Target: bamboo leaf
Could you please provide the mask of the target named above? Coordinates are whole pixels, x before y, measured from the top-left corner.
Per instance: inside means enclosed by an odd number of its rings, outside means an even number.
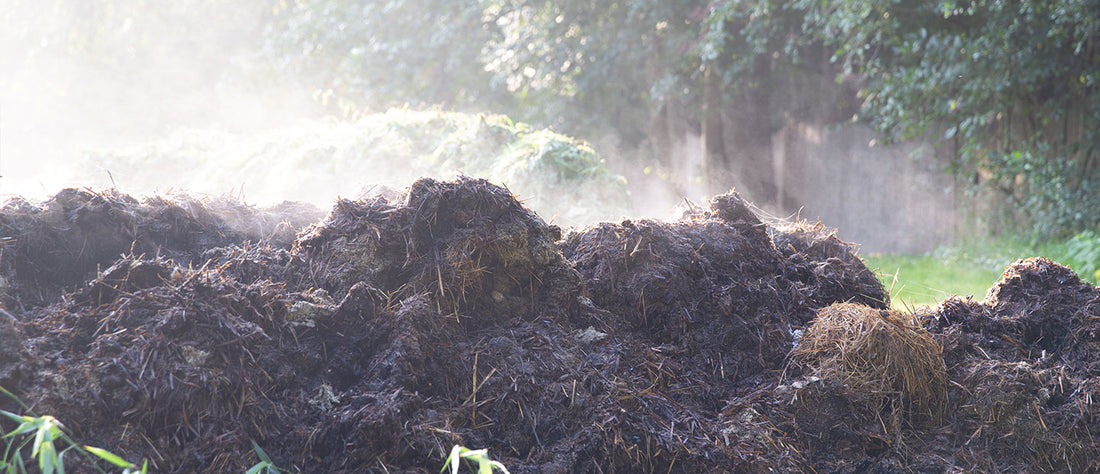
[[[133,464],[113,453],[104,449],[92,446],[85,445],[84,449],[94,455],[116,466],[123,468],[130,469],[135,467]]]

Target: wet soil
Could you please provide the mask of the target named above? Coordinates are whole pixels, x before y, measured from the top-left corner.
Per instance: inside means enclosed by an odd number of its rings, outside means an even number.
[[[564,230],[546,223],[503,188],[483,180],[463,178],[454,181],[418,180],[399,195],[337,201],[328,214],[293,202],[269,209],[179,196],[138,199],[118,193],[66,189],[42,204],[15,199],[0,209],[0,302],[10,318],[0,313],[0,383],[35,410],[61,419],[80,442],[106,448],[133,460],[148,459],[155,472],[242,472],[257,462],[253,442],[289,472],[437,472],[454,444],[486,449],[513,472],[867,472],[1086,471],[1099,469],[1100,293],[1065,267],[1041,258],[1015,262],[983,301],[953,298],[904,319],[889,310],[888,294],[851,245],[818,224],[762,222],[733,191],[672,221],[632,220]],[[846,350],[830,360],[879,361],[868,347],[892,347],[890,370],[854,363],[855,372],[830,370],[822,358],[792,356],[808,334],[825,334]],[[937,368],[928,393],[892,383],[911,366]],[[891,331],[859,331],[850,320],[884,325]],[[886,345],[841,344],[869,336]],[[91,467],[71,458],[70,472],[86,472]],[[16,401],[4,399],[0,408],[19,412]]]

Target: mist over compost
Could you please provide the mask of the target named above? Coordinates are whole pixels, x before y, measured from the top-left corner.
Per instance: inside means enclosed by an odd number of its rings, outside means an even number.
[[[238,203],[180,196],[137,199],[115,192],[64,190],[43,203],[14,199],[0,210],[0,299],[9,314],[0,327],[0,383],[35,409],[64,421],[77,440],[150,462],[157,472],[240,472],[255,464],[252,441],[290,472],[436,472],[453,444],[485,449],[515,472],[831,472],[1086,471],[1100,468],[1095,429],[1100,382],[1100,293],[1066,268],[1043,258],[1015,262],[983,301],[952,299],[909,316],[890,311],[887,293],[849,245],[818,224],[764,224],[735,192],[714,197],[705,207],[689,207],[678,220],[626,220],[565,229],[547,223],[504,187],[464,176],[454,180],[419,179],[401,192],[334,202],[326,217],[313,207],[289,204],[262,209]],[[15,401],[4,399],[0,408],[18,411]],[[77,458],[72,471],[88,470]]]
[[[376,184],[401,189],[417,177],[453,178],[458,171],[504,184],[549,221],[569,225],[640,216],[661,216],[684,196],[699,200],[733,187],[771,213],[820,219],[875,251],[924,251],[950,237],[955,228],[951,185],[934,155],[912,165],[910,148],[869,147],[876,137],[864,125],[853,125],[840,133],[826,133],[835,120],[850,120],[856,92],[834,80],[828,67],[804,79],[780,65],[766,71],[743,67],[706,77],[721,78],[720,97],[701,100],[700,54],[725,48],[722,36],[702,32],[732,13],[718,3],[693,0],[693,7],[666,2],[628,7],[620,2],[450,2],[415,0],[364,3],[340,0],[248,1],[181,0],[165,6],[141,1],[75,0],[11,0],[0,16],[0,196],[46,199],[63,187],[117,188],[134,195],[183,191],[199,196],[231,195],[262,207],[290,199],[327,207],[339,196],[356,198]],[[465,133],[477,128],[451,112],[507,116],[532,125],[523,134]],[[724,103],[717,126],[729,151],[719,164],[703,135],[700,106],[711,99]],[[403,118],[386,110],[447,110],[435,118]],[[753,70],[750,82],[774,86],[774,90],[744,91],[736,77]],[[906,204],[901,212],[872,198],[885,191]],[[883,189],[869,184],[885,173],[894,177]],[[559,199],[594,194],[598,199],[561,203]],[[379,145],[401,143],[378,126],[411,144],[407,149]],[[541,172],[537,161],[569,164]],[[860,189],[862,194],[840,196],[835,188]],[[609,22],[599,27],[583,19],[604,16]],[[562,147],[564,135],[588,141]],[[743,58],[772,53],[755,46]],[[479,156],[482,163],[468,163],[455,156]],[[771,111],[740,104],[769,104]]]
[[[498,115],[395,109],[383,113],[366,115],[354,121],[332,120],[301,121],[295,126],[259,133],[232,133],[209,130],[184,130],[173,133],[168,139],[138,146],[100,149],[86,154],[70,168],[73,176],[111,176],[107,184],[140,194],[175,188],[198,194],[218,196],[231,192],[251,202],[276,203],[286,200],[305,201],[325,208],[338,198],[394,193],[420,177],[451,178],[459,174],[470,174],[504,184],[531,208],[560,224],[581,224],[633,214],[632,197],[624,177],[612,171],[588,143]]]

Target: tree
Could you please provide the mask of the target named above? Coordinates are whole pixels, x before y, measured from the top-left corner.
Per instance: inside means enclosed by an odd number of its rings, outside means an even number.
[[[651,117],[656,107],[665,97],[684,93],[683,69],[691,63],[683,60],[697,34],[698,12],[705,1],[670,2],[657,0],[626,2],[611,0],[498,0],[489,8],[506,33],[491,44],[486,58],[488,68],[509,84],[509,91],[519,99],[522,107],[539,111],[540,117],[529,117],[562,128],[565,132],[615,133],[628,143],[636,143],[646,138]]]
[[[404,0],[356,2],[341,0],[300,0],[293,2],[280,2],[266,31],[265,50],[268,59],[312,87],[321,101],[339,108],[342,113],[383,110],[396,105],[459,107],[479,102],[492,104],[501,99],[502,90],[485,69],[481,59],[482,48],[500,33],[493,22],[483,17],[481,2],[474,0]]]
[[[705,156],[712,192],[719,192],[739,174],[742,190],[759,203],[778,202],[772,163],[772,135],[781,126],[777,118],[782,113],[773,106],[774,76],[791,70],[799,64],[798,45],[785,40],[791,37],[791,12],[782,7],[781,2],[768,0],[714,2],[709,5],[702,23],[700,44],[697,49],[704,72],[703,124]],[[731,151],[725,147],[728,140],[737,145]],[[728,111],[728,118],[721,114]]]
[[[354,108],[376,109],[404,103],[502,111],[520,119],[592,139],[612,134],[628,147],[643,146],[669,110],[676,110],[704,134],[711,193],[728,191],[735,175],[751,176],[743,190],[761,202],[773,199],[770,138],[778,122],[770,100],[775,70],[795,64],[798,55],[772,59],[781,48],[797,49],[801,17],[775,0],[726,2],[642,0],[628,3],[615,0],[499,0],[444,2],[437,0],[403,0],[357,5],[341,0],[305,0],[278,12],[279,27],[271,29],[273,59],[289,56],[293,72],[324,71],[320,89]]]
[[[577,123],[566,131],[590,135],[593,130],[612,131],[634,146],[647,140],[661,140],[671,115],[685,115],[702,130],[708,193],[724,192],[736,181],[758,202],[772,202],[776,197],[771,161],[771,136],[782,122],[771,101],[776,76],[802,66],[799,50],[817,42],[800,34],[802,14],[775,0],[673,2],[653,0],[626,3],[614,1],[532,1],[514,0],[506,4],[523,22],[499,49],[514,65],[503,70],[520,96],[562,108],[547,111]],[[657,156],[670,154],[667,143]]]
[[[835,50],[834,60],[862,83],[863,117],[894,139],[940,136],[958,151],[953,170],[977,188],[995,189],[1010,204],[1005,209],[1010,224],[1049,233],[1073,232],[1100,224],[1100,167],[1095,164],[1100,148],[1100,0],[919,1],[800,1],[796,4],[805,11],[807,27]]]

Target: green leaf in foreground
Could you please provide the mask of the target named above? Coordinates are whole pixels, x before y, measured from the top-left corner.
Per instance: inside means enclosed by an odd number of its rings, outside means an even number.
[[[148,473],[148,460],[144,461],[139,471],[137,466],[110,452],[100,448],[77,444],[65,433],[64,426],[59,420],[50,415],[34,416],[30,409],[12,393],[0,386],[0,392],[11,397],[31,414],[19,415],[0,409],[0,414],[19,424],[16,428],[2,437],[7,440],[7,446],[0,461],[0,469],[5,474],[19,474],[28,472],[21,453],[24,447],[31,443],[31,459],[37,459],[39,470],[42,474],[65,473],[65,456],[69,451],[74,450],[89,461],[96,472],[107,473],[95,463],[94,456],[123,469],[122,474]],[[64,448],[59,452],[54,442],[61,440]]]
[[[282,472],[282,470],[277,467],[266,453],[255,441],[251,441],[255,452],[260,461],[247,470],[245,474],[258,474],[262,472],[273,473],[271,474]]]
[[[109,451],[93,446],[85,445],[84,449],[96,456],[116,466],[126,469],[136,469],[135,465],[115,454]]]
[[[510,474],[506,467],[502,463],[490,459],[487,453],[487,449],[472,450],[456,444],[446,460],[441,472],[445,472],[449,466],[451,469],[451,474],[458,474],[460,461],[471,461],[477,463],[478,467],[478,474],[491,474],[495,470],[499,470],[506,474]]]

